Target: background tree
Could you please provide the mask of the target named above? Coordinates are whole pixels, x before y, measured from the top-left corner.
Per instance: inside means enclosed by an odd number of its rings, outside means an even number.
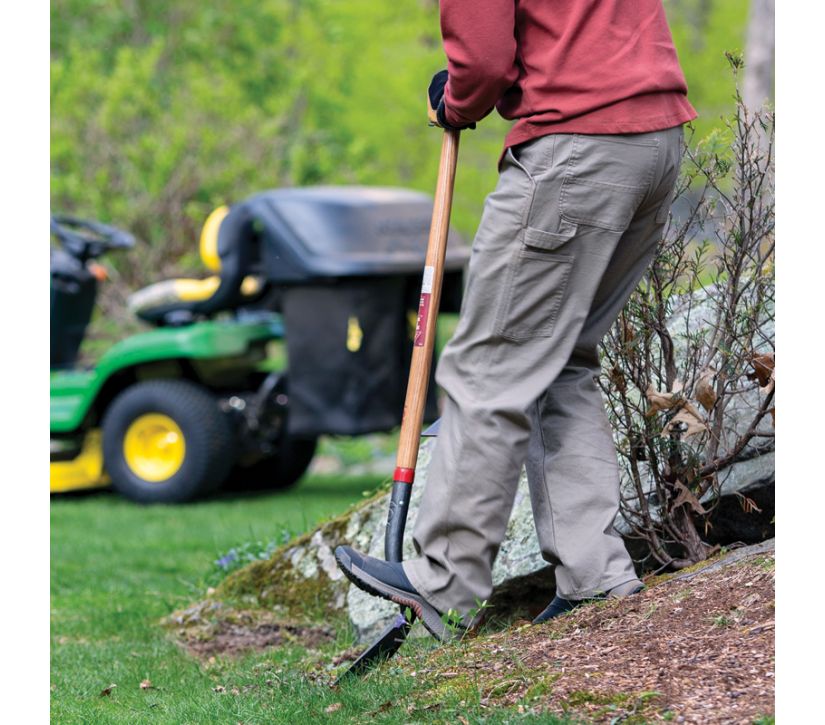
[[[774,95],[775,17],[774,0],[752,0],[748,19],[745,52],[745,68],[742,95],[746,107],[752,110],[758,109],[766,102],[772,100]]]
[[[267,188],[318,183],[400,185],[431,192],[437,164],[437,138],[424,122],[423,101],[431,74],[446,64],[440,42],[437,3],[430,0],[218,0],[199,3],[176,0],[52,0],[51,120],[52,208],[114,223],[132,230],[142,242],[130,255],[108,260],[121,272],[120,284],[107,286],[107,294],[122,292],[175,273],[202,271],[197,258],[196,237],[207,214],[216,206]],[[725,50],[743,46],[748,0],[664,0],[694,102],[701,113],[696,133],[703,137],[731,107],[730,89],[722,80]],[[496,185],[496,165],[507,124],[493,113],[463,142],[453,219],[456,227],[470,237],[476,227],[485,195]]]

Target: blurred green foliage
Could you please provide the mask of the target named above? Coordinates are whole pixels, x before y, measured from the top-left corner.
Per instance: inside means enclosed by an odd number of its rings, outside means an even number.
[[[112,260],[129,288],[181,270],[199,270],[196,241],[202,222],[212,208],[266,188],[323,183],[396,185],[431,191],[437,170],[438,132],[426,126],[425,91],[432,73],[444,66],[436,0],[206,0],[52,0],[51,127],[52,208],[100,219],[132,230],[143,242],[131,253]],[[732,92],[723,52],[742,45],[748,0],[664,0],[694,102],[702,115],[699,129],[706,132],[730,105]],[[485,196],[495,185],[496,165],[507,123],[494,114],[463,139],[453,219],[456,227],[471,237]]]

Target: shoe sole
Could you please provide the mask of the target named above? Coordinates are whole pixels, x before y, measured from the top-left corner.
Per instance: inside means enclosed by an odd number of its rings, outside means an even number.
[[[344,552],[336,552],[335,557],[342,572],[353,584],[367,593],[393,602],[403,607],[409,607],[421,621],[429,632],[439,641],[446,642],[460,638],[463,632],[455,632],[448,628],[442,620],[440,613],[421,597],[410,592],[393,587],[377,579],[353,564],[352,559]]]

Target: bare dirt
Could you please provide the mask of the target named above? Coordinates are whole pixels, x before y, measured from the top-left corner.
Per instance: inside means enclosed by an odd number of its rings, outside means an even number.
[[[311,649],[335,640],[333,633],[322,628],[293,625],[271,624],[262,624],[250,626],[224,624],[210,638],[201,640],[195,639],[185,642],[185,648],[192,654],[202,659],[222,655],[237,655],[249,651],[259,651],[267,648],[295,644]]]
[[[216,602],[205,601],[168,617],[164,623],[171,630],[177,642],[188,652],[199,659],[206,660],[220,655],[235,656],[250,651],[260,651],[273,647],[296,645],[312,650],[335,640],[335,632],[331,627],[302,623],[294,623],[281,621],[276,613],[263,610],[248,610],[238,609]]]

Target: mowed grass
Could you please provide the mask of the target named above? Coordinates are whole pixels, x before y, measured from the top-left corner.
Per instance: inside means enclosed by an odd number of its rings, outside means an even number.
[[[310,684],[298,671],[289,674],[288,663],[299,660],[303,652],[283,650],[204,667],[179,650],[158,623],[164,616],[202,597],[215,571],[214,560],[231,547],[250,540],[281,540],[284,531],[302,532],[324,518],[336,514],[380,484],[380,477],[360,478],[310,478],[286,493],[217,499],[184,506],[140,507],[109,493],[74,497],[54,497],[51,506],[51,683],[52,721],[57,723],[134,722],[185,723],[216,722],[307,722],[332,701],[330,689]],[[273,678],[272,668],[286,668],[288,675],[280,674],[281,687],[263,686]],[[153,689],[141,689],[140,682],[150,679]],[[113,684],[117,685],[107,696],[100,693]],[[232,694],[233,688],[245,689],[241,695]],[[225,685],[226,693],[212,690]]]
[[[340,632],[337,641],[314,653],[293,645],[233,658],[220,656],[204,663],[184,653],[172,640],[160,621],[175,610],[201,599],[216,575],[215,559],[232,547],[252,541],[283,540],[284,532],[305,531],[322,519],[337,514],[382,484],[381,477],[315,477],[307,478],[289,493],[225,497],[184,506],[140,507],[108,493],[52,499],[51,510],[51,715],[53,723],[231,723],[255,724],[348,723],[542,723],[558,725],[567,720],[483,702],[483,693],[475,685],[413,672],[425,665],[434,644],[430,639],[409,641],[395,661],[381,666],[365,679],[353,679],[337,688],[330,687],[332,657],[352,645],[351,633]],[[441,651],[441,659],[461,658],[461,647]]]

